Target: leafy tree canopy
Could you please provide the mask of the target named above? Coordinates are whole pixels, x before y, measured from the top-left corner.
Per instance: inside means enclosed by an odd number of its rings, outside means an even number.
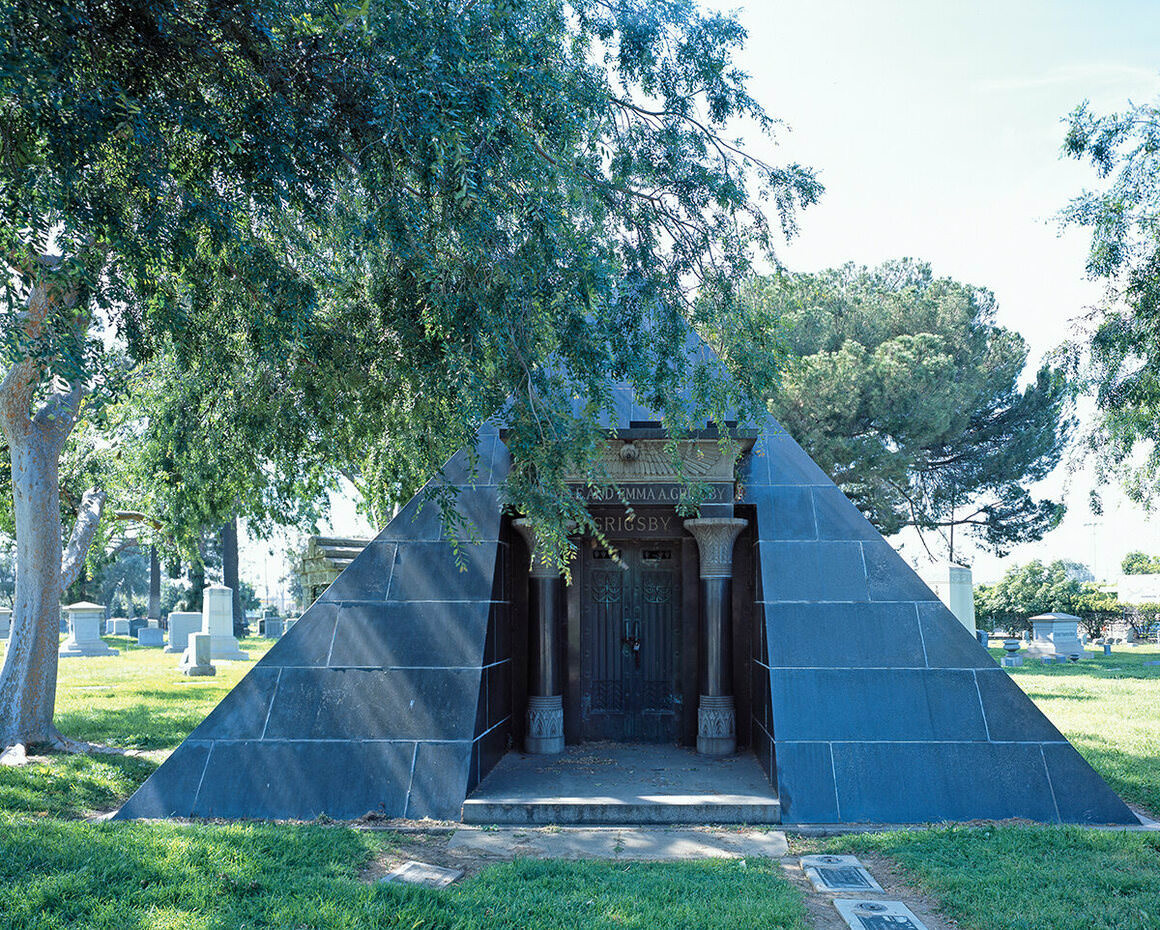
[[[1032,498],[1025,485],[1043,477],[1059,462],[1068,430],[1065,386],[1058,370],[1042,367],[1025,387],[1020,385],[1028,352],[1023,337],[995,323],[995,300],[990,291],[934,276],[928,264],[903,259],[872,269],[850,265],[813,274],[780,275],[755,282],[748,296],[769,327],[779,327],[793,360],[772,395],[770,409],[885,535],[909,526],[941,535],[953,560],[955,527],[963,527],[994,552],[1003,553],[1016,543],[1038,539],[1060,522],[1064,508],[1060,503]]]
[[[1106,624],[1120,615],[1120,605],[1114,594],[1102,591],[1092,583],[1079,580],[1074,569],[1077,563],[1059,560],[1047,565],[1037,559],[1025,565],[1011,567],[996,585],[977,585],[975,591],[976,618],[981,628],[994,629],[999,628],[1015,633],[1031,630],[1030,617],[1049,612],[1064,612],[1080,617],[1089,635],[1097,637]]]
[[[1160,556],[1151,556],[1141,551],[1133,551],[1124,556],[1121,565],[1121,569],[1124,574],[1145,574],[1160,573]]]
[[[1085,102],[1071,113],[1063,150],[1067,156],[1091,162],[1102,182],[1101,187],[1083,192],[1061,212],[1062,223],[1090,230],[1091,237],[1087,263],[1087,274],[1106,283],[1105,305],[1088,318],[1082,334],[1065,351],[1076,370],[1078,388],[1095,394],[1097,418],[1084,439],[1102,477],[1119,476],[1131,498],[1147,503],[1155,500],[1160,478],[1160,321],[1160,105],[1152,102],[1100,117]]]

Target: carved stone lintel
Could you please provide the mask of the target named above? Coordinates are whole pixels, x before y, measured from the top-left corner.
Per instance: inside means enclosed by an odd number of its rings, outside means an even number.
[[[525,540],[528,546],[531,556],[529,571],[530,577],[538,577],[553,578],[562,574],[555,563],[544,559],[544,554],[539,544],[537,535],[532,522],[524,518],[513,519],[512,524]]]
[[[739,518],[722,518],[704,518],[685,520],[683,525],[696,539],[700,556],[700,578],[732,577],[732,554],[736,538],[747,525],[747,520]]]
[[[736,715],[733,696],[713,696],[701,695],[698,710],[698,727],[697,750],[700,754],[711,756],[732,755],[736,750]]]
[[[525,743],[525,751],[529,754],[556,754],[564,751],[564,722],[562,696],[529,696],[527,714],[527,733]]]

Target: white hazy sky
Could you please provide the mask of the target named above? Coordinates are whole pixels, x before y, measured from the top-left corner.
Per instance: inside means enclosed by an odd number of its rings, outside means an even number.
[[[1100,287],[1084,278],[1085,235],[1076,229],[1061,235],[1052,217],[1073,196],[1096,181],[1089,166],[1059,159],[1065,114],[1085,98],[1101,113],[1160,94],[1160,4],[1154,0],[950,3],[925,0],[752,0],[707,4],[722,9],[737,9],[751,36],[739,63],[751,75],[750,91],[789,128],[773,144],[759,136],[746,140],[752,151],[776,162],[799,161],[817,168],[827,189],[822,202],[802,215],[800,234],[780,255],[792,270],[807,271],[851,261],[867,265],[904,255],[930,261],[936,273],[993,289],[1000,303],[999,322],[1024,334],[1036,361],[1066,337],[1070,321],[1099,298]],[[1105,514],[1093,519],[1087,504],[1090,479],[1081,472],[1066,483],[1067,519],[1042,542],[1020,547],[1004,561],[972,551],[976,581],[994,581],[1010,563],[1067,557],[1093,564],[1099,576],[1115,574],[1124,553],[1137,547],[1160,553],[1160,519],[1151,519],[1113,490],[1105,492]],[[262,592],[264,544],[247,546],[243,571]],[[336,533],[366,532],[347,504],[335,508]],[[1048,480],[1046,492],[1065,493],[1063,474]],[[917,558],[919,550],[906,543],[905,554]]]

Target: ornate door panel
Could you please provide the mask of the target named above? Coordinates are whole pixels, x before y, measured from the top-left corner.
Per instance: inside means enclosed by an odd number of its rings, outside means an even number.
[[[585,547],[581,597],[581,738],[647,742],[676,742],[679,735],[680,686],[679,677],[679,588],[680,542],[673,540],[623,544],[619,563],[603,550]]]

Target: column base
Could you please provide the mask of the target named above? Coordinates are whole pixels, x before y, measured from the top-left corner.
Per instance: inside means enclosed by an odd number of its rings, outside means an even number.
[[[527,719],[527,733],[525,741],[525,752],[529,754],[558,754],[563,752],[565,747],[564,736],[562,695],[554,696],[530,696],[528,700]]]
[[[698,710],[698,727],[697,750],[699,754],[713,757],[731,755],[736,752],[736,715],[733,696],[713,696],[701,695]]]

